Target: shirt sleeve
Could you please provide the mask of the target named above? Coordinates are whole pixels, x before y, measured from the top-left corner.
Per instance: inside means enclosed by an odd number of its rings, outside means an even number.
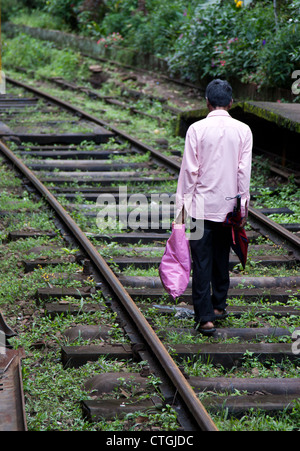
[[[197,148],[197,138],[196,133],[193,127],[191,126],[188,131],[186,137],[184,154],[183,156],[178,182],[176,197],[176,219],[182,211],[183,207],[185,207],[186,211],[189,212],[191,208],[191,203],[197,180],[199,171],[199,164]]]
[[[250,201],[250,183],[251,173],[252,157],[253,137],[251,131],[249,127],[246,137],[242,150],[238,170],[238,192],[241,196],[241,213],[243,217],[248,217],[248,208]]]

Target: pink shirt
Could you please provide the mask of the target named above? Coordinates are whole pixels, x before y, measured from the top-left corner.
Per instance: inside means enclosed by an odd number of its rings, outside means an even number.
[[[232,198],[240,193],[242,197],[242,216],[247,216],[247,207],[250,201],[250,195],[249,191],[250,183],[253,137],[249,126],[232,118],[226,110],[213,110],[206,118],[195,123],[189,128],[186,138],[186,143],[178,183],[176,198],[177,217],[181,211],[184,204],[189,215],[195,218],[210,220],[216,222],[223,222],[228,214],[236,204],[236,199],[226,200],[226,198]]]

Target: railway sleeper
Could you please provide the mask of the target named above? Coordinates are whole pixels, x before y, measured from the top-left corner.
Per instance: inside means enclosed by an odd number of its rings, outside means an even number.
[[[244,396],[220,397],[215,396],[200,400],[210,413],[215,413],[226,412],[226,416],[231,416],[239,418],[252,411],[260,411],[265,412],[269,415],[275,415],[283,411],[290,414],[300,399],[294,395],[275,395],[253,394]]]
[[[123,419],[126,415],[138,412],[144,413],[157,412],[162,406],[162,401],[157,397],[155,402],[154,398],[142,400],[138,397],[120,400],[122,399],[99,399],[88,401],[82,401],[82,407],[83,415],[86,420],[93,422],[97,422],[103,420],[112,420],[116,418]]]
[[[238,277],[232,276],[230,279],[230,289],[240,288],[245,291],[251,287],[251,290],[257,288],[266,290],[276,288],[285,288],[286,290],[290,290],[291,295],[295,289],[296,293],[300,288],[300,276],[274,277]],[[152,276],[147,277],[141,276],[125,276],[121,274],[119,277],[120,282],[127,288],[151,288],[162,289],[162,285],[160,277]],[[192,280],[191,277],[187,288],[192,288]]]
[[[71,343],[77,341],[78,339],[87,340],[101,340],[105,341],[109,339],[113,328],[103,325],[88,325],[82,324],[84,325],[79,325],[69,328],[63,332],[63,336]]]
[[[53,133],[49,134],[37,133],[28,134],[24,133],[18,133],[14,132],[8,133],[21,142],[26,143],[26,142],[40,144],[40,145],[55,144],[80,144],[84,141],[96,142],[96,144],[107,143],[109,139],[115,137],[114,133],[110,132],[99,126],[97,133],[63,133],[59,134]]]
[[[108,229],[108,233],[91,233],[87,232],[87,235],[101,241],[110,242],[116,242],[121,244],[132,243],[149,243],[157,241],[156,233],[165,234],[158,239],[166,241],[170,237],[171,231],[171,224],[168,219],[164,222],[158,221],[156,211],[151,215],[143,215],[143,221],[137,224],[139,211],[138,213],[133,210],[131,215],[135,215],[131,217],[134,227],[130,227],[130,223],[125,229],[123,234],[115,233],[113,229]],[[94,225],[98,214],[97,212],[85,212],[84,214],[89,224]],[[249,239],[254,240],[262,235],[254,233],[249,233]],[[113,213],[113,218],[117,223],[118,216],[117,207]],[[152,227],[151,222],[154,216],[154,224]],[[108,217],[108,212],[104,211],[104,212]],[[100,216],[101,220],[106,218],[104,217]]]
[[[51,266],[53,267],[63,265],[67,265],[76,262],[74,261],[76,260],[71,258],[75,256],[68,256],[65,258],[58,258],[52,259],[47,257],[34,260],[22,261],[22,263],[24,267],[24,271],[25,273],[29,273],[39,268],[45,268]]]
[[[289,231],[295,233],[299,232],[300,230],[300,223],[280,223],[279,225],[283,227]]]
[[[94,205],[90,204],[69,204],[66,208],[71,212],[75,210],[80,212],[90,222],[99,218],[103,221],[110,216],[115,221],[126,221],[129,225],[126,230],[142,231],[150,233],[159,230],[166,231],[171,230],[170,216],[172,221],[175,217],[175,210],[164,209],[164,205],[148,205],[142,210],[135,200],[133,204],[122,207],[119,206],[119,195],[114,193],[109,194],[102,191],[97,196],[89,198],[95,202]],[[110,230],[108,235],[103,237],[103,240],[109,241],[120,241],[116,235]],[[283,225],[286,230],[298,230],[298,225],[294,223],[291,227]],[[259,237],[254,233],[249,233],[249,240],[252,242]],[[108,208],[105,202],[112,202],[111,206]],[[96,203],[100,195],[102,196],[100,199],[101,203],[97,204]],[[134,224],[135,228],[130,228],[130,222]],[[127,242],[124,236],[123,241]],[[100,233],[98,238],[101,239]],[[130,200],[130,196],[127,198]]]
[[[60,158],[68,160],[75,160],[75,161],[88,158],[92,160],[106,160],[110,159],[115,156],[135,156],[139,153],[133,149],[129,148],[125,149],[121,149],[101,150],[101,145],[95,145],[94,148],[96,150],[81,150],[81,147],[79,145],[77,148],[64,146],[48,146],[27,146],[25,147],[31,150],[22,150],[25,146],[19,146],[18,150],[18,154],[22,157],[33,157],[57,159],[58,162]],[[177,156],[181,156],[181,152],[174,150],[168,150],[172,155]]]
[[[4,218],[5,217],[8,221],[13,220],[15,220],[15,215],[19,213],[24,214],[26,214],[28,217],[34,213],[34,212],[32,208],[19,208],[21,209],[4,210],[0,210],[0,218]],[[40,210],[43,211],[43,209]]]
[[[237,391],[251,393],[259,392],[263,394],[276,395],[300,395],[300,385],[297,378],[249,378],[227,377],[219,377],[215,378],[192,376],[185,375],[191,386],[199,393],[211,392],[233,394]],[[98,374],[85,382],[84,386],[88,393],[94,396],[100,396],[104,394],[112,393],[125,386],[130,387],[135,391],[140,390],[144,392],[149,384],[147,377],[137,373],[131,373],[117,372],[115,373],[106,373]]]
[[[20,239],[34,238],[45,237],[53,238],[57,237],[57,233],[53,231],[48,231],[36,230],[30,229],[32,230],[25,230],[13,231],[9,232],[8,236],[8,240],[11,241],[16,241]]]
[[[108,189],[104,187],[102,187],[97,190],[98,191],[94,190],[94,193],[85,192],[80,190],[80,195],[86,200],[90,202],[95,202],[95,205],[91,204],[79,204],[69,203],[68,206],[69,209],[74,208],[78,208],[83,210],[91,208],[97,208],[97,202],[101,194],[100,200],[104,201],[107,199],[108,201],[111,200],[111,195],[113,195],[113,198],[116,205],[120,205],[119,212],[125,213],[127,207],[121,207],[122,202],[126,201],[129,208],[136,207],[136,197],[132,203],[131,199],[131,195],[136,193],[128,191],[126,196],[123,194],[119,194],[119,188],[112,189],[113,187]],[[78,194],[78,190],[76,196],[72,193],[68,194],[69,193],[64,194],[65,199],[71,201],[75,199]],[[151,196],[153,199],[153,194],[149,193],[143,193],[143,199],[147,198],[147,200],[149,203],[149,207],[150,209]],[[171,194],[167,194],[167,196],[171,197]],[[156,204],[159,206],[164,206],[162,205]]]
[[[62,171],[72,171],[76,170],[85,171],[95,172],[108,171],[122,171],[125,169],[141,169],[148,168],[150,164],[144,163],[121,163],[106,161],[108,162],[101,162],[93,160],[75,160],[77,161],[59,160],[55,161],[47,160],[43,163],[37,162],[29,162],[28,167],[34,171],[53,171],[59,169]]]
[[[239,298],[250,303],[255,301],[274,302],[278,302],[285,303],[292,297],[296,299],[300,299],[300,295],[298,290],[286,290],[278,288],[272,289],[229,289],[227,300]],[[49,288],[39,288],[35,294],[36,299],[46,300],[53,297],[58,298],[65,296],[71,296],[75,298],[84,298],[89,297],[96,292],[96,288],[101,290],[101,287],[90,287],[72,288],[58,287],[54,286]],[[152,288],[154,289],[128,288],[127,291],[135,301],[145,300],[153,302],[154,301],[158,301],[162,298],[166,301],[168,300],[175,304],[173,299],[163,290]],[[192,305],[192,294],[189,288],[186,292],[177,299],[176,304],[177,306],[181,301],[188,305]],[[76,280],[83,281],[87,280],[87,276],[80,274],[72,276],[72,280]],[[64,273],[58,273],[51,282],[55,284],[55,279],[59,279],[64,277]],[[267,312],[265,308],[263,312]]]
[[[259,301],[274,302],[282,302],[286,303],[291,297],[295,297],[296,299],[300,299],[300,294],[298,290],[294,289],[288,291],[283,288],[263,288],[239,289],[235,288],[228,291],[228,299],[237,298],[251,302]],[[128,288],[127,290],[131,297],[136,301],[147,300],[153,302],[162,298],[166,301],[174,302],[173,298],[166,293],[165,290],[157,288]],[[188,288],[183,295],[178,298],[176,304],[177,305],[181,302],[191,305],[192,303],[192,292],[190,288]]]
[[[296,396],[257,395],[246,396],[222,397],[215,396],[200,400],[209,413],[218,413],[226,411],[226,416],[233,416],[238,418],[254,410],[263,411],[270,415],[274,415],[284,410],[287,413],[292,411],[296,404],[297,400]],[[101,400],[83,401],[82,404],[83,415],[85,419],[91,422],[97,422],[104,419],[109,420],[120,419],[124,418],[128,414],[140,412],[142,414],[153,413],[154,407],[158,410],[160,406],[155,406],[152,400],[148,400],[148,402],[129,399],[129,401],[113,400]]]
[[[250,328],[218,328],[213,335],[213,338],[218,339],[238,338],[241,340],[253,340],[264,339],[268,337],[280,337],[284,336],[288,337],[292,336],[292,332],[288,328],[272,327],[265,327],[261,328],[257,327]],[[81,326],[74,327],[65,332],[64,334],[68,340],[73,341],[80,337],[84,340],[101,339],[106,340],[110,335],[111,330],[103,326],[89,326],[79,325]],[[191,335],[196,337],[198,334],[195,330],[186,328],[169,328],[162,330],[155,328],[159,336],[166,338],[170,334],[175,333],[181,335],[183,339],[185,335]],[[58,314],[62,313],[61,305],[59,305],[57,310],[51,303],[52,309],[49,313],[49,304],[47,304],[47,314],[51,313],[53,315],[54,311]],[[70,313],[70,304],[68,302],[63,304],[64,306],[64,311]],[[60,296],[72,296],[73,290],[64,294],[62,289]],[[87,311],[88,305],[85,306],[85,311],[95,312],[94,305],[92,303],[90,310]],[[289,314],[300,313],[297,310],[289,309]],[[80,312],[82,306],[77,306],[76,312]],[[231,316],[235,316],[234,311],[228,310]],[[269,316],[269,314],[262,310],[262,314],[265,316]],[[37,302],[39,306],[41,297],[39,296]],[[193,313],[190,309],[191,317],[193,317]],[[236,316],[241,316],[241,311]],[[80,298],[80,292],[76,296]],[[245,307],[242,313],[246,313]],[[255,311],[258,316],[260,314]],[[286,316],[288,312],[284,312]],[[278,308],[276,312],[278,315]]]
[[[277,327],[252,327],[247,328],[218,328],[212,337],[217,340],[222,339],[237,338],[241,340],[262,340],[267,338],[282,337],[291,337],[292,333],[289,329]],[[87,326],[81,325],[72,328],[64,333],[67,339],[71,341],[81,338],[84,340],[100,339],[107,340],[109,337],[112,331],[104,326]],[[84,310],[81,306],[71,305],[69,302],[61,304],[46,304],[46,313],[53,317],[56,315],[71,313],[71,306],[73,309],[73,314],[77,314]],[[169,334],[175,333],[181,335],[183,340],[185,335],[197,337],[199,335],[195,330],[187,328],[167,328],[162,331],[157,327],[153,327],[161,338],[167,338]],[[95,304],[87,305],[85,305],[84,311],[92,313],[95,312]],[[294,312],[291,309],[290,314]],[[232,317],[234,314],[230,313]],[[241,313],[238,314],[240,317]]]
[[[46,164],[49,157],[57,162],[59,162],[61,158],[68,160],[79,162],[83,159],[83,160],[90,159],[91,161],[95,160],[100,161],[105,161],[110,159],[115,156],[124,156],[137,155],[134,151],[129,149],[119,150],[101,150],[101,147],[95,146],[95,149],[100,149],[91,151],[87,150],[77,150],[72,147],[53,147],[47,146],[39,147],[31,147],[29,151],[21,150],[19,146],[18,154],[22,157],[37,157],[45,159]],[[41,163],[41,160],[38,161]]]
[[[128,265],[129,266],[146,269],[153,267],[159,267],[161,261],[161,257],[157,258],[135,257],[113,257],[113,263],[108,262],[108,264],[115,266],[116,264],[120,271],[127,269]],[[256,266],[276,266],[285,265],[291,267],[297,264],[297,260],[288,256],[281,255],[275,256],[266,256],[252,257],[252,260]],[[231,255],[229,265],[229,269],[233,270],[235,266],[239,264],[238,257]]]
[[[254,306],[248,305],[250,306],[229,305],[226,310],[229,316],[233,316],[239,318],[243,315],[249,313],[249,311],[253,313],[254,312],[256,316],[269,316],[284,317],[292,315],[295,316],[300,316],[300,311],[297,307],[287,306],[267,305],[262,307]],[[141,304],[137,304],[142,311],[146,312],[149,308],[157,310],[161,315],[173,315],[182,318],[186,317],[191,318],[194,314],[194,309],[191,305],[181,304],[177,304],[173,306],[166,305],[148,304],[149,305]]]
[[[165,245],[166,241],[170,238],[170,233],[154,233],[151,229],[151,231],[138,232],[136,231],[128,233],[112,233],[102,234],[88,233],[87,235],[97,241],[108,243],[114,242],[120,244],[137,244],[139,243],[144,244],[157,243]],[[260,235],[259,233],[254,231],[247,232],[247,235],[249,240],[253,241],[257,240]]]
[[[53,303],[49,302],[44,305],[44,311],[46,315],[53,319],[57,316],[70,316],[68,315],[78,316],[79,314],[86,313],[92,314],[100,311],[104,311],[106,308],[101,305],[92,303],[81,305],[69,302],[57,303]]]
[[[185,359],[200,359],[204,362],[208,361],[214,365],[220,365],[226,369],[242,365],[246,353],[250,353],[261,362],[272,359],[280,363],[285,357],[293,361],[297,361],[298,357],[293,353],[290,344],[280,343],[237,343],[231,344],[221,343],[207,343],[203,344],[164,344],[175,357],[177,362],[181,362]],[[61,349],[61,357],[64,368],[74,367],[77,368],[85,364],[89,361],[97,361],[101,356],[110,359],[131,360],[136,357],[130,345],[120,344],[108,345],[104,343],[100,345],[76,346],[63,346]]]
[[[227,415],[236,417],[240,417],[250,411],[257,410],[266,412],[270,415],[274,415],[282,411],[291,412],[295,405],[297,400],[297,395],[273,395],[261,393],[241,396],[210,396],[200,400],[210,413],[219,413],[225,410]],[[83,401],[82,404],[83,415],[86,420],[93,422],[97,422],[105,419],[109,421],[117,418],[122,419],[128,414],[140,412],[142,415],[155,412],[163,407],[162,401],[157,397],[157,403],[152,399],[142,401],[138,398],[108,399],[95,399],[88,401]]]
[[[102,177],[92,173],[89,177],[86,172],[80,177],[77,172],[75,174],[76,180],[71,173],[66,173],[65,176],[55,177],[52,176],[40,177],[41,182],[45,184],[55,184],[53,185],[63,184],[64,185],[76,182],[79,186],[81,184],[94,186],[96,189],[99,185],[102,186],[118,185],[123,186],[129,184],[144,184],[142,183],[150,184],[156,186],[161,183],[168,181],[178,180],[173,177],[165,177],[164,179],[157,177],[149,177],[137,176],[135,173],[130,176],[126,176],[124,172],[116,174],[112,172],[109,178],[104,175]]]
[[[280,214],[293,215],[295,212],[287,207],[273,208],[266,208],[265,207],[257,209],[259,212],[264,214],[265,215]]]
[[[135,356],[130,345],[126,344],[109,344],[103,343],[100,345],[76,346],[63,346],[61,349],[61,357],[62,363],[64,368],[78,368],[83,365],[90,361],[95,362],[101,357],[106,357],[107,359],[120,360],[124,361],[129,360],[133,360]]]
[[[263,340],[268,338],[281,337],[291,337],[292,333],[289,329],[285,328],[275,327],[250,327],[248,328],[217,328],[212,337],[217,340],[221,339],[226,340],[232,338],[237,338],[242,341]],[[178,336],[184,341],[184,336],[188,335],[196,337],[199,333],[193,329],[183,328],[166,328],[163,330],[158,329],[160,328],[155,328],[158,335],[162,338],[166,339],[169,335],[174,333]],[[300,332],[300,328],[296,328],[295,331],[299,330]]]
[[[300,386],[297,379],[259,378],[228,378],[224,377],[214,378],[191,377],[187,377],[190,384],[197,393],[202,394],[202,402],[209,412],[219,413],[226,410],[227,415],[238,417],[245,414],[250,411],[257,410],[266,412],[270,415],[283,411],[291,411],[300,395]],[[97,397],[118,392],[124,388],[128,390],[144,392],[147,388],[148,380],[140,375],[131,373],[106,373],[97,375],[85,383],[85,388],[93,397]],[[120,404],[121,400],[111,402],[108,400],[95,399],[92,401],[84,401],[82,406],[85,417],[90,421],[98,421],[104,417],[108,420],[120,415],[119,405],[126,407],[126,403]],[[118,408],[112,408],[109,417],[107,411],[107,406]],[[142,407],[142,413],[149,407],[140,405],[136,407]],[[215,396],[218,393],[228,394],[225,396]],[[122,413],[127,414],[132,412],[124,409]],[[242,392],[245,394],[236,396],[237,392]],[[210,393],[209,397],[203,397],[206,393]],[[227,395],[235,393],[234,397]]]

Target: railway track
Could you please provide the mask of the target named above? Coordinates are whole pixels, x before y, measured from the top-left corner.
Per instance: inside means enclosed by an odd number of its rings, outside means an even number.
[[[190,287],[175,306],[171,305],[162,288],[156,273],[170,229],[170,197],[174,191],[180,163],[176,158],[168,157],[91,115],[18,82],[8,79],[15,87],[29,89],[22,97],[7,96],[1,100],[0,108],[3,136],[14,137],[14,153],[3,142],[0,147],[3,154],[29,181],[30,187],[47,201],[54,210],[69,246],[68,255],[83,266],[82,277],[91,277],[94,282],[93,288],[85,286],[73,288],[59,287],[54,282],[38,289],[36,294],[37,304],[45,309],[46,314],[54,318],[58,315],[78,314],[83,308],[91,313],[105,307],[93,304],[93,295],[99,291],[122,324],[127,342],[109,343],[109,331],[81,324],[68,331],[70,341],[83,337],[91,342],[86,345],[61,346],[61,360],[64,368],[75,368],[102,357],[126,360],[148,361],[144,375],[159,375],[162,381],[159,399],[152,398],[143,403],[125,394],[125,401],[103,398],[103,393],[110,393],[133,381],[144,388],[146,378],[132,373],[110,373],[98,374],[86,383],[86,388],[99,396],[82,402],[83,415],[91,421],[108,420],[140,410],[144,412],[170,404],[177,414],[179,430],[217,430],[207,411],[213,414],[226,410],[227,415],[242,416],[247,412],[259,409],[270,413],[294,410],[299,398],[299,380],[295,377],[254,377],[234,377],[234,370],[243,366],[250,357],[259,365],[283,367],[286,361],[297,369],[297,328],[299,324],[299,306],[300,281],[297,272],[285,277],[242,277],[237,274],[231,277],[229,316],[225,326],[220,326],[212,339],[199,337],[192,328],[192,312]],[[268,219],[261,211],[250,208],[250,237],[254,252],[250,263],[256,267],[299,267],[299,236]],[[64,263],[60,247],[43,246],[31,249],[35,257],[24,262],[25,274],[47,267],[55,268]],[[200,361],[221,369],[227,377],[199,377],[187,368]],[[24,126],[24,115],[42,114],[44,119],[29,133]],[[26,231],[18,230],[10,234],[10,239],[26,238]],[[64,119],[57,119],[59,107],[69,112]],[[241,318],[248,318],[248,327],[238,327]],[[244,394],[238,396],[224,396],[231,392]],[[238,262],[231,256],[231,269]],[[69,134],[70,127],[79,131]],[[202,393],[200,402],[196,393]]]

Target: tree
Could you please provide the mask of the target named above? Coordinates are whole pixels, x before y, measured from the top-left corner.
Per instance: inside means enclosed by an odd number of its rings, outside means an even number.
[[[277,32],[278,30],[278,22],[277,7],[277,0],[273,0],[274,11],[275,21]]]
[[[80,11],[89,13],[93,18],[95,20],[101,20],[104,16],[107,10],[107,8],[104,0],[84,0],[81,6],[80,7]]]
[[[145,16],[149,14],[148,13],[146,5],[146,0],[138,0],[138,6],[137,11],[138,11],[142,12]]]

